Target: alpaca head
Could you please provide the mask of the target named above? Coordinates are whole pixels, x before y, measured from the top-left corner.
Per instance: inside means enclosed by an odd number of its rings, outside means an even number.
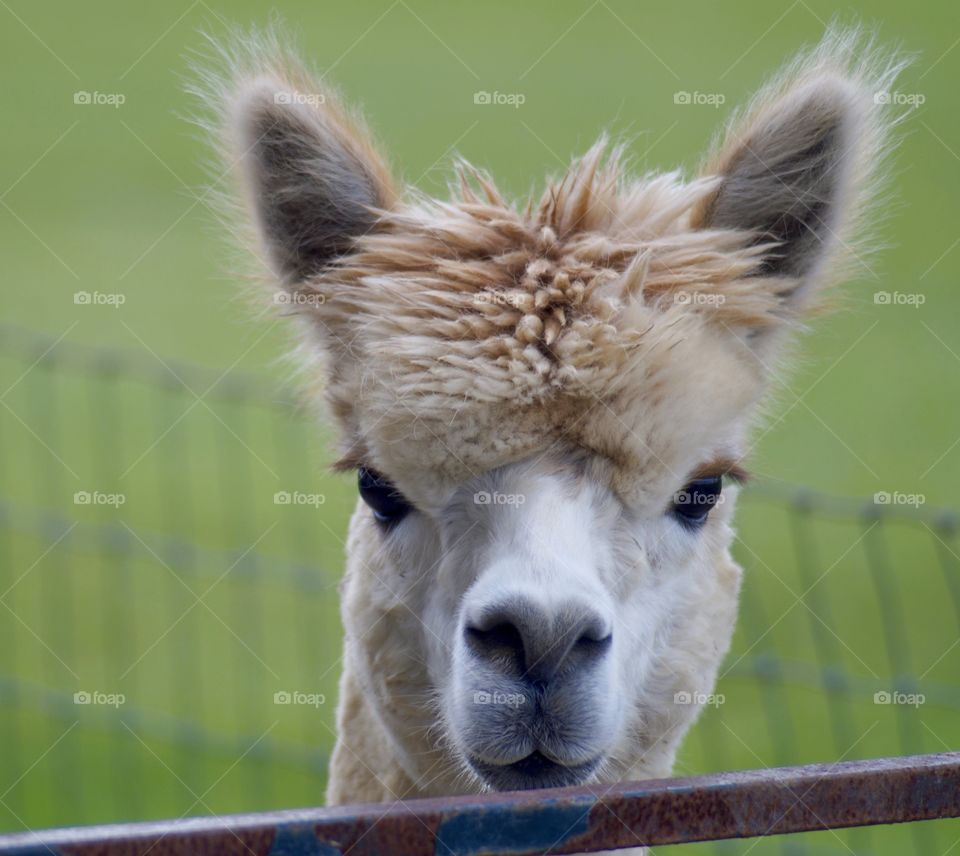
[[[399,188],[362,127],[301,73],[275,62],[244,78],[228,95],[229,128],[251,210],[284,307],[300,318],[308,361],[342,438],[341,469],[359,470],[361,496],[352,526],[345,612],[349,663],[388,735],[398,762],[423,789],[436,778],[448,787],[510,789],[667,773],[679,740],[712,686],[733,627],[739,572],[729,556],[733,504],[752,417],[778,367],[785,337],[851,259],[852,227],[883,141],[884,120],[873,93],[887,87],[892,68],[851,62],[849,38],[835,35],[793,65],[732,122],[697,177],[685,181],[678,173],[629,178],[617,154],[598,144],[534,201],[515,208],[485,174],[463,164],[450,201],[437,201]]]

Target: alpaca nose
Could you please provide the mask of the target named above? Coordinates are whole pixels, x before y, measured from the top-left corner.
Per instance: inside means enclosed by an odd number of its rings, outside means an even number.
[[[538,684],[546,684],[562,672],[595,665],[607,655],[612,643],[612,624],[589,603],[582,601],[567,601],[552,609],[540,605],[525,597],[517,597],[481,607],[468,616],[464,631],[467,647],[478,657],[502,671]]]

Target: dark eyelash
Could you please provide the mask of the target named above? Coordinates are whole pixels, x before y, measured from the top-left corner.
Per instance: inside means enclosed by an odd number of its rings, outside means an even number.
[[[695,471],[690,478],[694,480],[708,478],[723,477],[737,484],[745,484],[751,480],[751,473],[734,460],[724,460],[713,463]]]

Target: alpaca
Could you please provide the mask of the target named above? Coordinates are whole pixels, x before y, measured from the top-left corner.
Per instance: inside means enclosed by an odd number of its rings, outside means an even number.
[[[752,425],[783,365],[786,346],[825,290],[862,261],[861,225],[894,119],[884,97],[901,65],[854,31],[834,31],[786,67],[722,132],[698,175],[629,176],[622,149],[599,142],[523,206],[507,201],[486,172],[461,162],[447,202],[399,186],[363,124],[287,55],[268,46],[228,51],[232,73],[216,84],[230,161],[237,165],[246,208],[282,306],[295,317],[313,399],[321,399],[339,432],[339,471],[358,471],[359,497],[349,528],[346,570],[341,589],[345,634],[336,737],[327,795],[329,804],[639,779],[669,775],[680,742],[712,690],[735,623],[741,572],[730,555],[734,507]]]

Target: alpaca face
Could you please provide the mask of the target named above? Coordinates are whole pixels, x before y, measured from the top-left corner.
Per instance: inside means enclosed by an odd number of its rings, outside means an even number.
[[[285,304],[301,318],[307,361],[341,434],[341,470],[360,469],[361,497],[351,527],[344,605],[346,671],[391,758],[362,757],[363,768],[397,765],[421,793],[530,787],[667,774],[678,743],[713,684],[734,624],[739,571],[729,556],[735,484],[753,413],[770,383],[785,335],[850,255],[852,219],[882,144],[883,120],[871,93],[889,88],[894,66],[850,65],[850,40],[834,35],[768,87],[732,127],[697,179],[683,181],[677,173],[632,180],[601,143],[519,211],[502,197],[486,175],[465,165],[451,202],[400,194],[361,126],[346,115],[302,73],[271,62],[227,93],[229,123],[251,211]],[[338,798],[358,798],[345,784]]]
[[[471,479],[452,493],[436,518],[415,511],[390,530],[376,522],[390,566],[427,582],[420,587],[394,575],[387,584],[403,592],[404,605],[424,623],[418,645],[428,668],[428,683],[437,696],[443,742],[457,764],[480,786],[506,790],[562,785],[634,775],[666,773],[664,762],[680,735],[677,726],[690,720],[698,708],[676,701],[711,692],[718,647],[725,648],[733,625],[738,574],[726,554],[735,486],[717,496],[718,479],[700,478],[689,490],[649,494],[628,507],[616,492],[612,465],[568,450],[502,467]],[[363,508],[358,513],[369,527],[369,516]]]

